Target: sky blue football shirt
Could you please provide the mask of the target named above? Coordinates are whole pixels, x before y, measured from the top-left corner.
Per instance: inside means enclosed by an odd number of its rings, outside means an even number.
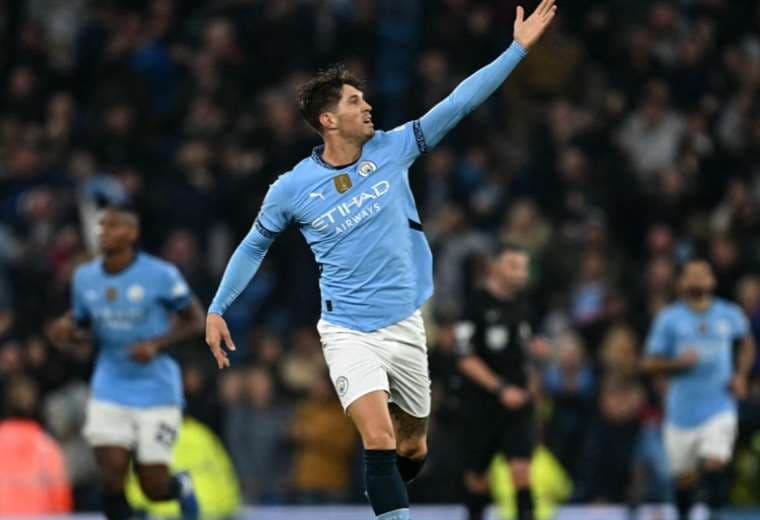
[[[325,321],[359,331],[373,331],[397,322],[409,316],[433,294],[432,254],[424,234],[409,184],[408,169],[419,155],[437,144],[463,117],[471,112],[498,88],[525,55],[524,49],[514,41],[511,46],[494,61],[463,81],[452,93],[421,118],[389,131],[377,131],[364,145],[358,160],[349,166],[336,168],[322,161],[322,146],[271,185],[254,225],[231,258],[209,312],[222,314],[249,283],[273,239],[290,224],[296,224],[310,247],[320,270],[322,317]]]
[[[74,274],[71,297],[74,319],[78,324],[89,326],[98,351],[96,365],[91,385],[93,398],[133,407],[179,405],[183,404],[181,375],[177,364],[167,353],[161,353],[145,365],[134,361],[130,357],[131,347],[140,342],[166,334],[171,329],[171,313],[184,309],[191,303],[192,295],[187,284],[175,266],[150,255],[139,253],[131,264],[120,273],[110,274],[103,269],[102,259],[98,258],[78,268]]]
[[[729,384],[733,374],[733,346],[735,342],[746,337],[749,332],[748,322],[743,312],[737,305],[717,298],[706,312],[697,313],[681,301],[662,310],[658,315],[648,337],[646,351],[648,355],[673,358],[693,349],[700,359],[695,367],[673,375],[670,380],[666,398],[666,420],[679,428],[692,428],[698,426],[718,414],[736,410],[736,403],[729,389]]]

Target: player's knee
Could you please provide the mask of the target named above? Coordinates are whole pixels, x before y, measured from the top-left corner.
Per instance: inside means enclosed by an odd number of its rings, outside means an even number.
[[[698,476],[696,472],[689,472],[678,475],[675,479],[675,483],[677,488],[682,489],[693,487],[696,483],[698,479]]]
[[[510,463],[510,471],[514,486],[519,489],[525,488],[530,486],[530,463],[527,461],[518,461]]]
[[[124,489],[126,481],[126,476],[106,468],[100,468],[101,483],[105,491],[109,493],[116,493],[121,491]]]
[[[144,475],[143,473],[139,478],[140,487],[144,494],[149,500],[157,501],[168,500],[170,493],[170,488],[169,481],[162,476]]]
[[[724,469],[726,465],[724,461],[717,459],[711,459],[707,458],[703,463],[702,467],[704,471],[711,472],[720,472]]]
[[[474,472],[466,472],[464,478],[464,484],[469,493],[478,494],[487,494],[490,490],[490,484],[487,474],[481,474]]]
[[[127,473],[127,468],[117,464],[110,464],[100,461],[99,468],[100,479],[105,491],[109,493],[115,493],[123,490],[125,486]]]
[[[397,453],[402,456],[414,460],[419,460],[423,459],[427,456],[428,450],[426,437],[413,437],[415,438],[400,439],[398,440]]]
[[[396,441],[392,430],[385,429],[369,430],[362,436],[362,440],[364,448],[370,450],[385,450],[396,449]]]

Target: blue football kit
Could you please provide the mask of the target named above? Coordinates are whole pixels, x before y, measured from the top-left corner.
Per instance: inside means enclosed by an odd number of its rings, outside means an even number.
[[[516,41],[494,61],[467,78],[448,96],[418,120],[408,122],[390,131],[378,131],[364,144],[359,158],[351,165],[340,167],[331,166],[322,159],[323,146],[317,147],[310,156],[282,175],[271,185],[252,228],[231,257],[209,312],[222,314],[249,283],[275,237],[291,224],[297,225],[312,251],[320,271],[320,282],[322,319],[330,323],[359,331],[373,331],[395,323],[413,314],[433,293],[432,254],[424,234],[409,183],[408,170],[417,157],[435,146],[462,118],[473,110],[497,89],[527,53]]]
[[[648,355],[669,358],[675,358],[688,351],[696,351],[699,360],[695,366],[671,377],[666,398],[666,420],[674,426],[687,429],[697,427],[720,413],[736,411],[736,402],[728,386],[734,373],[733,356],[733,344],[749,335],[749,325],[744,313],[737,305],[721,299],[715,299],[710,307],[703,312],[696,312],[681,301],[662,310],[658,315],[647,339],[646,350]]]
[[[192,294],[182,275],[173,265],[145,253],[138,253],[130,265],[118,273],[110,274],[104,270],[101,258],[97,258],[78,268],[74,274],[71,294],[74,319],[78,325],[90,328],[95,345],[99,351],[91,386],[93,399],[111,402],[130,407],[181,406],[183,402],[181,376],[178,364],[164,351],[146,363],[135,362],[130,356],[132,347],[137,343],[164,335],[170,331],[172,313],[186,308],[191,304]]]

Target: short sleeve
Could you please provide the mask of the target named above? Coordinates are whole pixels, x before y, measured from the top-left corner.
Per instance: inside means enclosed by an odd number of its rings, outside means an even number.
[[[744,338],[750,334],[750,326],[749,321],[744,312],[739,306],[734,306],[733,310],[732,331],[734,340],[739,340]]]
[[[182,310],[188,306],[193,298],[189,286],[180,272],[174,265],[167,265],[163,278],[162,288],[160,296],[160,301],[164,306],[173,311],[178,311]]]
[[[473,342],[473,338],[476,330],[476,326],[474,322],[470,321],[460,321],[454,325],[454,331],[456,343],[456,353],[461,356],[466,356],[474,354],[475,350]]]
[[[646,353],[653,356],[668,357],[673,356],[674,346],[674,339],[667,313],[660,313],[656,319],[653,325],[646,342]]]
[[[77,269],[73,275],[71,291],[71,305],[73,318],[76,324],[81,327],[85,327],[89,325],[91,320],[91,316],[88,308],[86,304],[84,293],[85,289],[82,282],[83,275],[81,269]]]
[[[254,225],[259,232],[266,238],[274,239],[280,233],[285,230],[292,220],[292,213],[290,209],[290,202],[291,198],[287,192],[285,179],[282,175],[271,185],[265,197]]]
[[[429,148],[427,143],[419,120],[410,121],[387,132],[386,137],[388,144],[391,148],[390,153],[391,156],[400,158],[404,163],[412,163],[419,155],[427,152]]]

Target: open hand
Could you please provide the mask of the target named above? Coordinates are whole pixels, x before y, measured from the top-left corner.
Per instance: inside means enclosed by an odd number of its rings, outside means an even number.
[[[500,398],[502,405],[509,409],[515,410],[522,407],[528,400],[529,394],[523,389],[516,386],[507,386],[501,391]]]
[[[130,357],[135,361],[139,363],[146,363],[155,358],[159,350],[158,344],[152,340],[146,340],[133,346],[130,353]]]
[[[207,317],[206,324],[206,341],[217,363],[219,370],[230,366],[230,361],[227,354],[224,349],[222,343],[231,351],[235,351],[235,346],[232,340],[226,323],[222,316],[211,312]]]
[[[683,370],[687,370],[695,366],[699,361],[699,356],[697,352],[693,350],[688,350],[678,356],[677,360],[679,367]]]
[[[517,9],[513,37],[525,50],[529,49],[541,36],[554,18],[557,8],[555,4],[555,0],[542,0],[533,13],[526,19],[524,19],[524,10],[522,6],[518,6]]]

